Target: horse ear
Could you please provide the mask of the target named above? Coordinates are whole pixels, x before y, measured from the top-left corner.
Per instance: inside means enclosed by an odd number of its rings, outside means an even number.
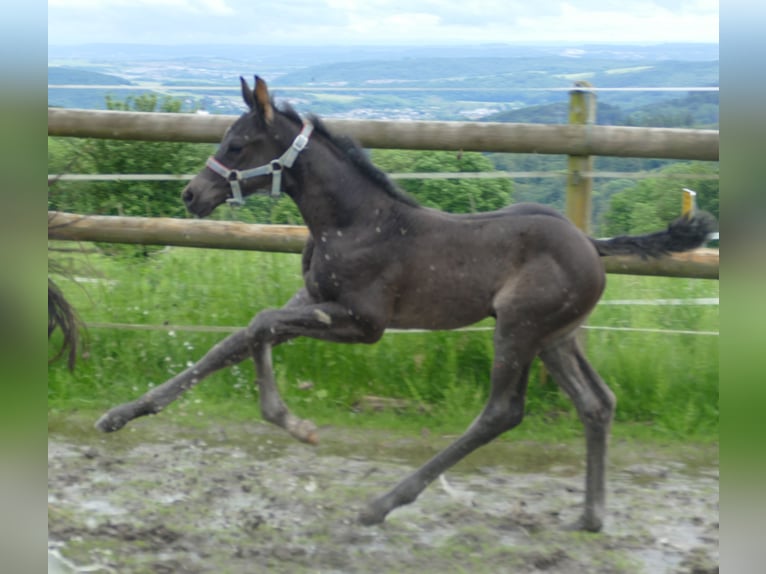
[[[254,92],[256,103],[262,112],[267,123],[271,123],[274,113],[270,97],[266,83],[263,79],[258,76],[255,76],[255,88]]]
[[[251,110],[254,109],[255,103],[254,95],[247,82],[244,77],[240,77],[241,84],[242,94],[243,99],[247,105]]]

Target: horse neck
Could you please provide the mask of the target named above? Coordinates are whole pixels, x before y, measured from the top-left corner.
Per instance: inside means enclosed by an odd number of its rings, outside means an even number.
[[[348,157],[320,136],[315,138],[303,153],[301,171],[295,187],[287,190],[301,213],[306,224],[315,236],[320,236],[326,229],[341,229],[353,226],[367,226],[405,205],[383,189],[381,184],[372,180]]]

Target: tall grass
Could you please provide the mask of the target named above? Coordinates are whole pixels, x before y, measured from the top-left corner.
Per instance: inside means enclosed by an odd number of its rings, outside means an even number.
[[[262,308],[281,306],[301,285],[299,255],[172,248],[145,258],[118,258],[99,255],[68,255],[63,262],[78,274],[98,281],[77,282],[57,277],[62,289],[86,323],[123,323],[162,326],[166,329],[147,331],[89,327],[86,352],[72,374],[61,364],[50,365],[48,387],[50,409],[92,408],[101,409],[133,398],[174,375],[223,337],[225,333],[190,332],[170,326],[198,325],[226,327],[244,326]],[[340,345],[301,338],[274,349],[274,369],[286,400],[298,413],[331,417],[358,410],[362,397],[372,395],[405,399],[414,409],[402,415],[432,426],[461,427],[477,415],[488,393],[488,377],[492,355],[492,332],[389,333],[376,345]],[[617,421],[643,424],[664,435],[714,437],[718,427],[718,337],[710,336],[590,330],[584,337],[590,359],[618,397]],[[589,325],[708,331],[718,330],[718,306],[599,306],[591,317]],[[256,415],[253,366],[246,362],[217,373],[187,395],[175,409],[244,409]],[[618,276],[610,276],[604,300],[709,297],[718,296],[717,281]],[[570,402],[535,364],[531,372],[526,418],[537,426],[558,425],[578,429]]]

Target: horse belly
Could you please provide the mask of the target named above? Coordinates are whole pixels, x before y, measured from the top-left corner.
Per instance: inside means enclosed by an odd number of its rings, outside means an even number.
[[[449,286],[439,290],[431,290],[426,287],[419,288],[398,298],[389,324],[391,328],[412,329],[447,330],[463,327],[478,322],[491,314],[491,297],[487,297],[478,292],[474,292],[472,296],[459,290],[450,290]]]

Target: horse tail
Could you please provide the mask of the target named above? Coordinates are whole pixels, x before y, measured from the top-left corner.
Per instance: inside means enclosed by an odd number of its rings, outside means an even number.
[[[631,236],[619,236],[607,239],[601,239],[589,238],[601,256],[622,255],[639,255],[644,258],[661,256],[668,253],[692,250],[702,245],[711,233],[717,230],[717,223],[714,217],[707,212],[697,211],[690,215],[686,214],[670,223],[666,230],[647,234]]]
[[[79,333],[81,326],[81,322],[74,309],[65,297],[59,288],[52,280],[48,278],[48,336],[49,340],[56,328],[60,329],[63,335],[61,346],[55,356],[48,360],[50,364],[66,354],[68,368],[73,371],[75,364],[79,342]]]

